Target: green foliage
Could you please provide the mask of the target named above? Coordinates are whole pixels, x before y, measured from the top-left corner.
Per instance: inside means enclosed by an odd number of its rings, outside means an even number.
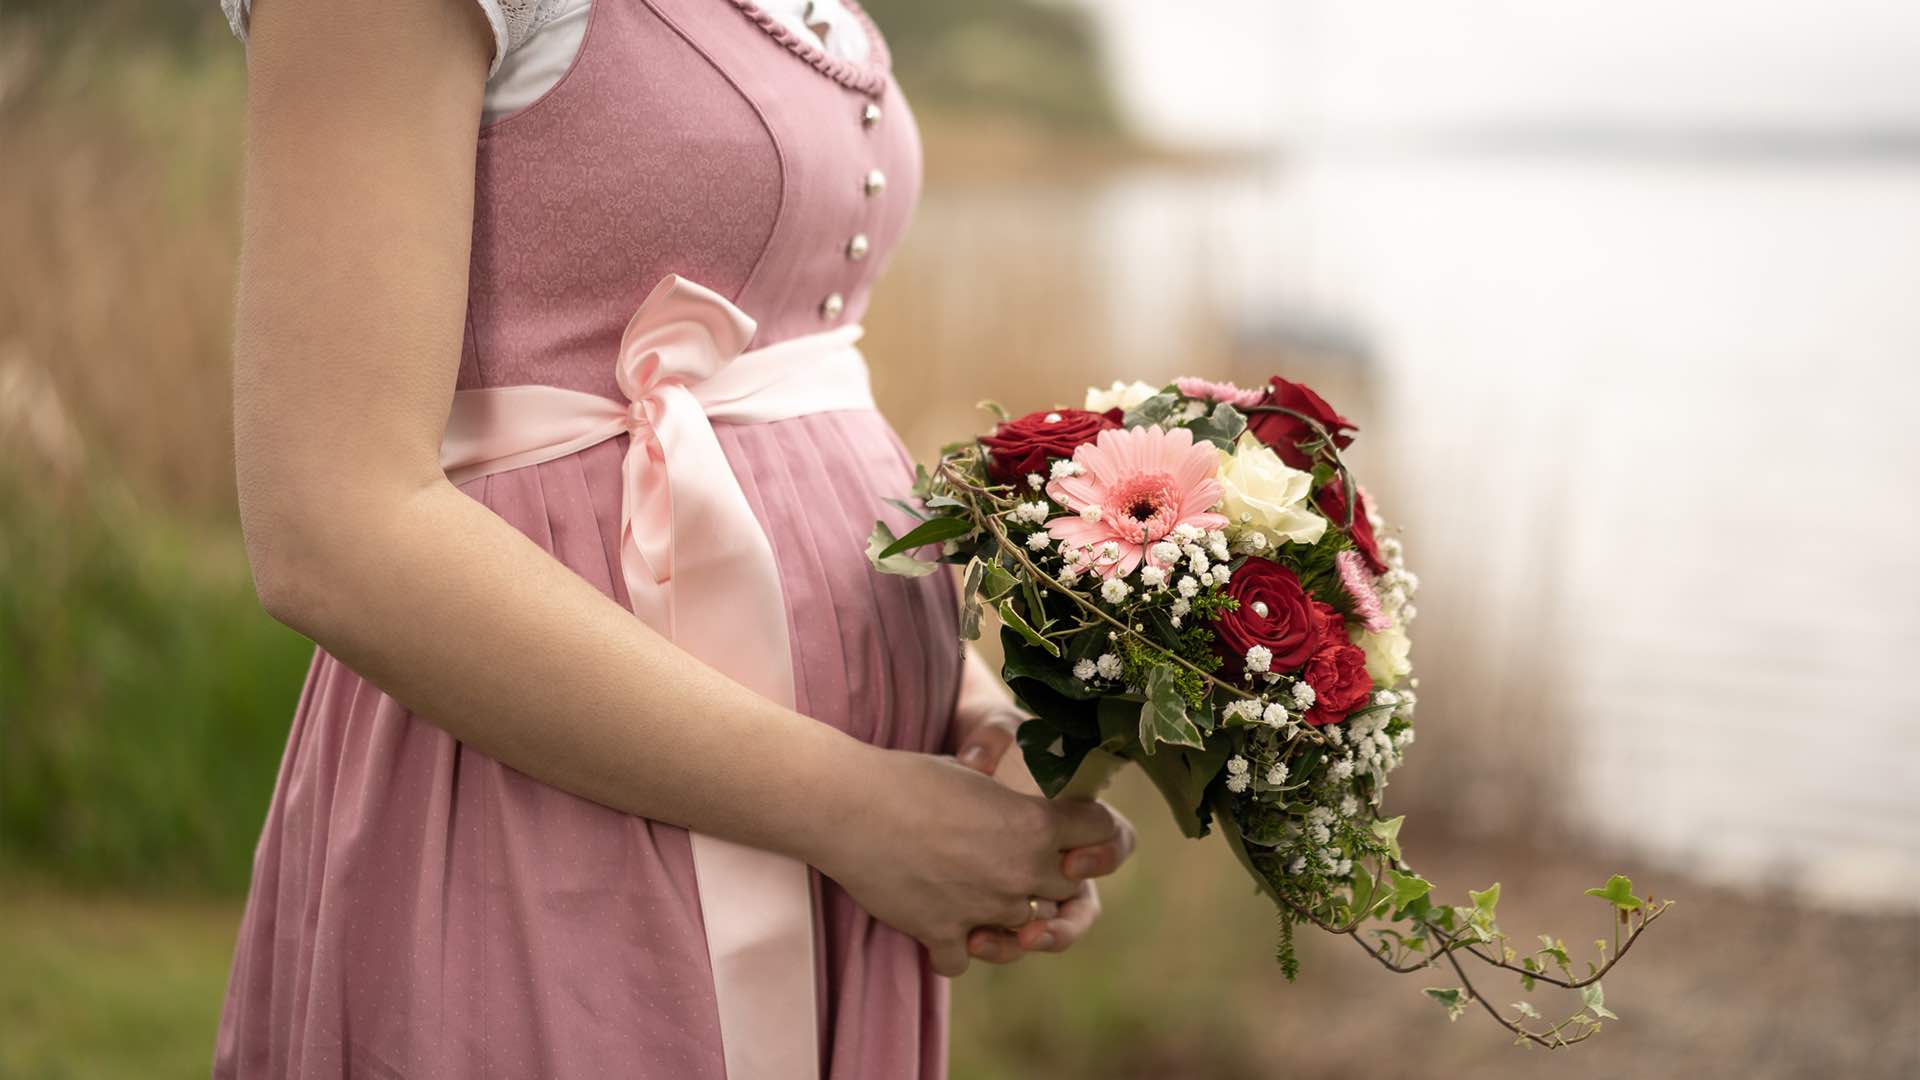
[[[1140,746],[1150,756],[1163,744],[1201,749],[1204,745],[1202,734],[1188,714],[1188,702],[1179,679],[1183,675],[1192,675],[1169,664],[1153,668],[1148,675],[1146,685],[1146,698],[1140,709],[1138,736]]]
[[[1277,913],[1278,929],[1275,957],[1285,979],[1290,983],[1297,981],[1300,969],[1294,938],[1294,930],[1295,920],[1285,908],[1280,908]]]
[[[1352,600],[1341,583],[1335,559],[1339,553],[1354,546],[1346,534],[1331,523],[1318,542],[1311,545],[1297,544],[1282,544],[1275,552],[1276,560],[1293,571],[1309,595],[1331,605],[1345,615],[1352,613]]]
[[[1236,439],[1246,430],[1247,422],[1244,415],[1228,403],[1217,403],[1212,412],[1187,425],[1196,440],[1210,441],[1224,452],[1231,453]]]
[[[977,0],[964,4],[914,2],[910,0],[872,0],[863,4],[881,28],[893,57],[893,66],[916,108],[923,112],[939,110],[1014,116],[1060,130],[1115,131],[1119,124],[1090,17],[1067,6],[1028,0]]]
[[[1442,1005],[1446,1009],[1449,1021],[1457,1021],[1472,1001],[1471,995],[1463,988],[1426,988],[1423,993]]]
[[[1623,875],[1613,875],[1603,887],[1586,889],[1585,895],[1602,899],[1607,901],[1623,912],[1635,910],[1641,907],[1644,901],[1632,893],[1631,879]]]
[[[866,551],[869,561],[876,569],[886,573],[909,577],[917,577],[932,573],[938,564],[920,560],[899,550],[899,540],[894,537],[889,526],[883,522],[877,522],[869,538]]]
[[[251,588],[236,531],[186,527],[103,495],[59,507],[0,478],[0,634],[0,864],[38,868],[70,882],[235,889],[243,887],[312,645],[263,614]]]

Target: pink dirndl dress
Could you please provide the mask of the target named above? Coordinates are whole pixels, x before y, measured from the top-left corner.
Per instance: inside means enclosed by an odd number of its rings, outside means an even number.
[[[612,810],[545,785],[464,746],[316,649],[258,846],[215,1051],[216,1077],[725,1077],[726,1065],[691,839],[685,830]],[[876,29],[868,62],[850,65],[803,44],[748,0],[596,0],[573,68],[538,102],[481,130],[467,331],[458,382],[461,389],[544,385],[618,399],[614,361],[630,316],[669,274],[700,283],[752,318],[755,350],[855,323],[910,217],[920,178],[920,143]],[[943,749],[963,669],[951,582],[943,573],[913,580],[873,573],[864,556],[865,535],[911,482],[911,463],[892,428],[872,409],[838,409],[766,422],[712,425],[728,464],[774,553],[790,644],[796,708],[875,745],[934,753]],[[839,1080],[945,1076],[947,988],[915,941],[866,914],[836,884],[811,873],[818,1075]],[[561,457],[464,481],[463,489],[621,604],[629,601],[622,570],[622,465],[630,438],[624,434]]]

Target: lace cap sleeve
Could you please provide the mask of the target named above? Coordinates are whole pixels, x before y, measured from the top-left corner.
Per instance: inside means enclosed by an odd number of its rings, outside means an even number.
[[[495,45],[488,77],[498,71],[506,56],[544,23],[551,14],[558,0],[475,0],[483,11],[492,30]],[[250,0],[221,0],[221,6],[233,33],[242,42],[246,42]]]

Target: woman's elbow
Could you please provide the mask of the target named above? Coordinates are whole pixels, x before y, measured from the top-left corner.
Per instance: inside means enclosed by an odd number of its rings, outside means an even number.
[[[311,530],[303,524],[301,516],[281,510],[256,507],[248,509],[243,498],[242,530],[256,596],[265,612],[274,619],[310,637],[327,589],[327,574],[311,540]]]

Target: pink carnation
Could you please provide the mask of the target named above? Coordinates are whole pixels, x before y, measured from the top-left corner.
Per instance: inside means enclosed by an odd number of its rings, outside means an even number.
[[[1363,555],[1356,550],[1348,549],[1339,552],[1334,558],[1344,590],[1353,602],[1353,614],[1367,631],[1378,633],[1391,628],[1393,624],[1385,614],[1373,586],[1371,577]]]
[[[1219,451],[1207,441],[1196,444],[1186,428],[1141,427],[1101,431],[1095,442],[1081,445],[1072,454],[1080,473],[1053,480],[1046,486],[1049,497],[1074,513],[1049,520],[1047,532],[1066,547],[1087,553],[1086,567],[1108,577],[1129,574],[1145,560],[1160,565],[1148,555],[1149,547],[1184,524],[1203,530],[1224,528],[1228,518],[1212,511],[1223,495],[1216,478]],[[1112,555],[1100,551],[1108,542],[1114,545]]]
[[[1244,390],[1229,382],[1218,382],[1185,376],[1174,379],[1174,384],[1180,393],[1190,398],[1226,403],[1243,409],[1260,403],[1264,396],[1264,389]]]

